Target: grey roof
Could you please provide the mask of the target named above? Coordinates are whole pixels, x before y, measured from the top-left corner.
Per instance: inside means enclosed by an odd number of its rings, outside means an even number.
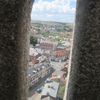
[[[39,64],[38,64],[32,68],[28,68],[27,73],[27,74],[32,76],[36,74],[36,72],[44,68],[45,68],[49,67],[48,63],[41,63]]]
[[[61,45],[63,44],[58,44],[56,49],[65,49],[67,47],[63,45]]]
[[[54,82],[46,83],[41,94],[42,96],[46,96],[49,95],[51,97],[56,98],[57,96],[58,89],[59,87],[59,83],[52,81]]]

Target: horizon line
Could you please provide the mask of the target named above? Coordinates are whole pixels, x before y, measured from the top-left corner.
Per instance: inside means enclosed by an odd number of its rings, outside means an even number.
[[[35,20],[31,19],[31,23],[32,21],[36,21],[40,22],[38,21],[45,22],[51,22],[60,23],[73,24],[75,23],[73,22],[65,22],[55,21],[47,20],[49,21],[43,20]]]

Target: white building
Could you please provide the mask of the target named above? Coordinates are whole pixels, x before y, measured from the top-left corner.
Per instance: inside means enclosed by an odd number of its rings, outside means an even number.
[[[52,81],[54,82],[46,83],[41,94],[41,100],[46,100],[44,99],[49,100],[56,100],[59,87],[59,83]]]

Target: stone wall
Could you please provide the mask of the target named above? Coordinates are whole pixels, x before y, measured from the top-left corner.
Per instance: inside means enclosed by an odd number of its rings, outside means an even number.
[[[32,4],[32,0],[0,0],[0,100],[27,100],[27,83],[26,74],[26,70],[28,59],[28,51],[29,37],[29,33],[30,20],[30,16]]]
[[[69,83],[68,87],[67,100],[100,100],[100,0],[77,0],[77,4],[76,19],[75,29],[73,46],[72,57],[71,67]]]

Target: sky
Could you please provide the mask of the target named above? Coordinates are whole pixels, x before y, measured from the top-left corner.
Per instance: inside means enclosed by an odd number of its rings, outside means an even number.
[[[35,0],[34,4],[33,5],[31,16],[32,21],[33,20],[48,21],[64,22],[65,23],[74,23],[75,18],[76,4],[76,0]]]

